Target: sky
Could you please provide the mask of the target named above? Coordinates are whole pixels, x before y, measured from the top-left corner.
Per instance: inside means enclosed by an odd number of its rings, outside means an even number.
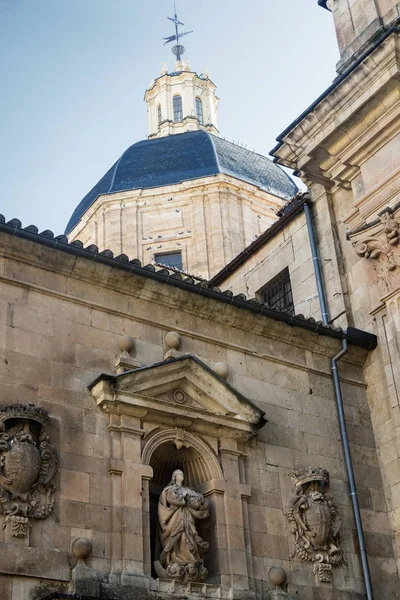
[[[173,24],[165,18],[173,15],[173,2],[169,0],[0,0],[0,174],[2,185],[0,211],[7,219],[19,218],[25,226],[35,223],[40,230],[51,229],[56,234],[62,233],[75,207],[129,145],[147,137],[148,131],[147,111],[143,97],[150,80],[158,76],[164,60],[172,72],[174,59],[169,46],[163,46],[162,37],[173,34]],[[265,155],[273,148],[277,136],[330,85],[335,76],[335,66],[339,58],[331,13],[318,6],[316,0],[177,0],[178,17],[193,33],[183,39],[192,70],[200,73],[207,69],[216,86],[219,99],[219,129],[222,136]]]

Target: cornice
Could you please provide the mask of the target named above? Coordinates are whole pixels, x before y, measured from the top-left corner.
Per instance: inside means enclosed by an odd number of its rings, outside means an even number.
[[[287,202],[272,193],[223,173],[219,173],[214,175],[167,186],[163,186],[156,188],[151,188],[120,191],[99,195],[81,218],[78,224],[67,234],[70,240],[76,239],[94,216],[99,215],[99,211],[125,208],[124,204],[129,202],[131,206],[136,206],[142,209],[148,199],[152,199],[152,206],[165,203],[165,198],[174,196],[174,206],[188,203],[181,200],[181,196],[188,195],[188,199],[195,194],[220,193],[227,188],[240,194],[244,193],[247,197],[264,203],[268,202],[276,211],[281,210]],[[271,210],[271,217],[275,214]],[[153,210],[148,205],[148,210]]]
[[[342,222],[348,225],[355,222],[351,227],[353,230],[361,225],[365,224],[370,217],[377,214],[377,212],[387,207],[392,205],[399,195],[400,179],[400,167],[392,173],[384,180],[354,201],[352,210],[342,218]]]
[[[329,138],[333,147],[342,136],[341,147],[337,147],[333,152],[341,150],[355,141],[348,137],[348,123],[353,115],[376,97],[380,101],[378,94],[392,82],[393,88],[399,85],[397,79],[400,73],[399,54],[399,34],[395,31],[389,36],[355,68],[335,86],[316,104],[284,133],[280,144],[271,153],[279,164],[303,171],[308,175],[311,171],[313,180],[319,180],[323,183],[332,183],[320,166],[323,162],[328,170],[338,164],[339,173],[341,168],[340,158],[329,153],[330,147]],[[360,119],[359,124],[364,131],[372,124]]]
[[[218,288],[211,288],[204,282],[195,283],[191,278],[178,273],[172,274],[164,268],[157,270],[154,265],[142,266],[138,259],[131,259],[123,254],[115,258],[111,250],[100,251],[92,244],[84,249],[82,242],[76,241],[69,244],[65,235],[55,237],[51,231],[38,232],[37,228],[33,226],[23,229],[20,221],[14,219],[6,223],[4,217],[0,215],[0,255],[15,259],[43,270],[58,272],[67,277],[77,278],[92,284],[120,292],[127,297],[136,297],[140,300],[152,301],[177,311],[181,310],[193,314],[207,314],[208,318],[220,321],[222,304],[224,304],[224,322],[226,326],[235,326],[246,331],[274,337],[282,341],[286,335],[293,344],[296,337],[310,347],[321,344],[334,344],[343,339],[348,339],[349,343],[363,348],[374,349],[376,345],[376,337],[371,334],[344,331],[331,325],[326,326],[312,318],[307,319],[302,315],[292,316],[280,311],[271,309],[254,299],[248,300],[244,294],[234,295],[228,290],[223,292]],[[321,340],[313,334],[325,335],[325,341]]]

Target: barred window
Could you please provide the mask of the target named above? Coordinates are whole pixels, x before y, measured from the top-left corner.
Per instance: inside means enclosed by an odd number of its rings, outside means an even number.
[[[160,125],[162,121],[162,116],[161,105],[159,104],[157,108],[158,124]]]
[[[197,96],[195,100],[196,104],[196,114],[200,124],[204,125],[203,115],[203,111],[202,100],[198,97]]]
[[[182,122],[183,120],[182,98],[182,97],[178,95],[173,97],[173,104],[174,122]]]
[[[259,299],[269,307],[273,309],[276,308],[286,312],[291,315],[294,315],[294,305],[291,284],[288,267],[275,277],[259,291]]]
[[[180,251],[178,252],[160,253],[156,254],[154,259],[156,263],[176,268],[182,271],[182,254]]]

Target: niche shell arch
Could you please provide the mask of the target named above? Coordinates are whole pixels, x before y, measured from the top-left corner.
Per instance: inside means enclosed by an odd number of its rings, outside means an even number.
[[[184,430],[178,428],[159,431],[153,434],[144,446],[142,454],[142,464],[150,466],[153,461],[154,455],[158,448],[164,444],[173,443],[178,451],[182,448],[187,449],[194,449],[198,457],[195,465],[196,473],[191,474],[189,464],[185,467],[187,472],[185,474],[189,483],[193,485],[206,482],[206,481],[223,479],[222,469],[217,458],[209,446],[203,440]]]

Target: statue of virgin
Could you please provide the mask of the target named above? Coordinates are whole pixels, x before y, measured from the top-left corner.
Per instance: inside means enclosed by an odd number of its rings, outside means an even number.
[[[202,557],[209,545],[198,535],[195,524],[195,519],[206,519],[209,515],[209,501],[201,494],[189,488],[184,487],[184,473],[180,470],[174,470],[170,483],[165,487],[160,496],[158,507],[160,541],[162,550],[159,558],[159,562],[169,577],[176,579],[188,581],[200,581],[206,579],[208,573],[204,565]]]

